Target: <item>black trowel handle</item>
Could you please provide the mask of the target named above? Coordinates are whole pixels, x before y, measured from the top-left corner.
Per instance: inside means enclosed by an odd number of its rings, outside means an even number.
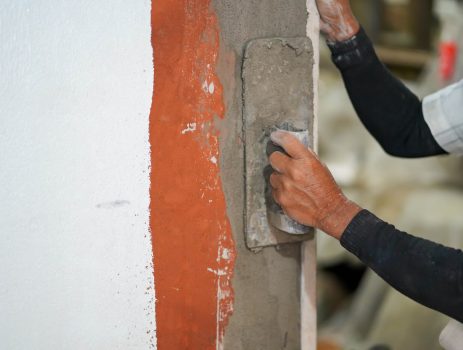
[[[272,141],[269,138],[266,149],[267,156],[269,157],[275,152],[280,152],[286,155],[288,155],[284,149],[280,146],[276,144]]]

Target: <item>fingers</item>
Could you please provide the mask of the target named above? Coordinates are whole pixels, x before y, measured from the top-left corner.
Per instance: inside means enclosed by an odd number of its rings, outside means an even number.
[[[270,180],[269,181],[272,188],[272,189],[276,189],[280,188],[282,179],[281,178],[282,176],[276,173],[274,173],[270,176]]]
[[[275,152],[270,155],[269,160],[270,164],[274,170],[275,170],[280,173],[287,173],[291,166],[291,160],[292,159],[280,152]]]
[[[295,136],[288,132],[280,131],[276,131],[271,134],[271,140],[275,143],[283,148],[292,158],[297,159],[304,158],[307,154],[307,149]]]
[[[270,184],[272,188],[272,196],[274,200],[277,204],[282,205],[282,199],[283,195],[282,191],[283,187],[283,175],[277,173],[273,173],[270,178]]]

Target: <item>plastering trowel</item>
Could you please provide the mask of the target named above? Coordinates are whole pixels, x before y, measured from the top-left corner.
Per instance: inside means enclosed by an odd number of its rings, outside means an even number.
[[[309,38],[279,38],[257,39],[249,42],[245,50],[242,74],[243,84],[243,138],[245,142],[245,224],[246,243],[249,249],[257,250],[264,247],[299,242],[313,238],[314,230],[298,223],[286,216],[282,209],[273,200],[268,184],[268,180],[272,170],[268,163],[268,155],[276,150],[283,151],[271,142],[269,138],[271,132],[280,129],[291,132],[308,147],[313,147],[314,110],[313,103],[312,71],[314,63],[312,46]]]

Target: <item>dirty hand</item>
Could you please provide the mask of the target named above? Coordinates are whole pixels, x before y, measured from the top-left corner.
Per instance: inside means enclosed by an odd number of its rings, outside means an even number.
[[[358,32],[360,27],[358,22],[352,12],[350,5],[349,0],[316,0],[321,20],[321,31],[326,35],[328,40],[338,42],[347,40],[353,37]]]
[[[318,228],[335,238],[339,239],[347,226],[353,218],[361,209],[358,205],[348,200],[341,191],[328,169],[322,164],[314,153],[306,148],[297,138],[286,132],[278,131],[271,134],[271,140],[285,150],[289,156],[279,152],[274,152],[270,157],[270,164],[275,171],[270,178],[270,184],[272,188],[272,194],[275,200],[283,209],[287,215],[302,224]]]

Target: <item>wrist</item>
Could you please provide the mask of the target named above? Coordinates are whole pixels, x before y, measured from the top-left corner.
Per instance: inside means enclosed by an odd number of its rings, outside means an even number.
[[[326,233],[334,238],[340,241],[342,235],[352,219],[363,209],[355,203],[349,200],[342,195],[341,199],[334,207],[320,222],[319,228]]]
[[[363,65],[369,61],[377,59],[377,57],[372,43],[364,30],[360,27],[359,31],[350,39],[339,42],[333,42],[327,41],[327,43],[332,55],[332,60],[339,70],[344,71],[354,66]]]
[[[340,24],[330,24],[330,30],[328,34],[328,41],[333,42],[342,42],[350,39],[358,33],[360,29],[360,24],[354,16],[345,16],[340,22]]]

